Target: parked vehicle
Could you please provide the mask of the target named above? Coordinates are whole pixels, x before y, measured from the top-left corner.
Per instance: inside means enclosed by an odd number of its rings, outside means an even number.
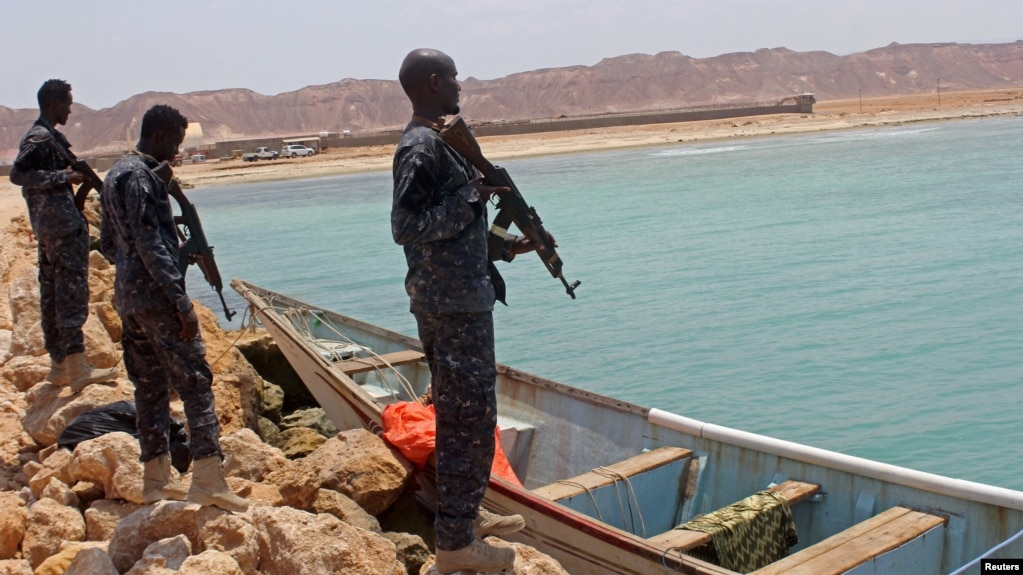
[[[313,149],[302,145],[287,145],[282,150],[280,156],[294,158],[298,156],[312,156],[317,152]]]
[[[206,161],[208,155],[204,152],[198,152],[191,155],[190,158],[191,162],[195,163],[202,162]]]
[[[492,474],[483,504],[499,514],[522,514],[527,527],[505,538],[529,545],[556,558],[569,573],[593,575],[722,575],[752,572],[756,575],[921,575],[976,574],[981,557],[1023,557],[1023,492],[903,468],[709,423],[599,395],[498,364],[496,385],[500,446],[517,481]],[[418,340],[317,307],[236,279],[233,284],[338,429],[364,428],[380,435],[384,430],[386,409],[407,409],[430,389],[430,371]],[[417,498],[429,507],[434,501],[435,462],[429,461],[413,482]],[[726,566],[737,562],[753,564],[740,569]]]
[[[271,150],[267,147],[258,147],[254,152],[245,154],[241,157],[245,161],[250,161],[254,162],[261,159],[268,160],[274,160],[278,159],[279,155],[278,151]]]

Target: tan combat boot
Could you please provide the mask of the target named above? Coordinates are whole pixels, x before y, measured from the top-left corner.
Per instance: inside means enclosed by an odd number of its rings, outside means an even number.
[[[67,366],[66,361],[56,362],[51,358],[50,369],[46,377],[46,380],[55,385],[62,386],[68,386]]]
[[[500,573],[513,568],[516,555],[514,550],[509,546],[500,546],[475,538],[473,542],[467,546],[453,551],[437,550],[434,568],[436,572],[447,575],[464,571],[470,573],[480,572],[489,574]]]
[[[186,499],[190,502],[208,506],[215,506],[228,511],[240,513],[248,510],[248,502],[231,491],[225,480],[219,455],[195,460],[193,463],[192,482]]]
[[[523,517],[517,514],[508,516],[504,516],[493,513],[480,506],[478,510],[478,516],[473,522],[473,529],[475,534],[478,538],[482,539],[490,535],[504,535],[514,533],[524,528],[525,524]]]
[[[186,501],[188,494],[188,489],[173,476],[171,469],[171,454],[165,453],[157,457],[145,462],[143,478],[143,503],[149,504],[164,500]]]
[[[65,361],[67,372],[68,385],[74,393],[78,393],[88,385],[112,380],[117,377],[118,372],[117,368],[98,369],[88,364],[83,353],[77,353],[68,356]]]

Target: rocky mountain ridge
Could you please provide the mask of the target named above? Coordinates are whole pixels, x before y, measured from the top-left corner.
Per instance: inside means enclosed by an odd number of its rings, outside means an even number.
[[[605,59],[592,66],[576,66],[535,70],[491,80],[466,79],[462,83],[462,109],[467,117],[476,121],[524,119],[760,101],[776,101],[799,93],[812,92],[821,100],[1019,86],[1023,85],[1023,39],[1009,44],[896,44],[842,57],[823,51],[796,52],[782,47],[696,59],[673,51],[652,55],[634,54]],[[140,117],[152,104],[165,103],[176,107],[192,121],[201,123],[205,143],[245,138],[302,135],[349,130],[355,133],[401,127],[411,110],[397,81],[347,79],[270,96],[240,88],[182,94],[151,92],[135,95],[109,108],[98,110],[75,104],[70,124],[63,129],[80,155],[116,152],[137,138]],[[20,137],[38,114],[35,109],[13,109],[0,106],[0,160],[14,158]]]

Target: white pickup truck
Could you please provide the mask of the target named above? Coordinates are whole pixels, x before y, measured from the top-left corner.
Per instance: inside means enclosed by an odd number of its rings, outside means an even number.
[[[281,154],[282,157],[288,157],[293,158],[297,156],[311,156],[316,153],[314,149],[301,145],[287,145],[282,149]]]
[[[252,153],[243,154],[242,159],[245,161],[257,161],[261,159],[276,160],[279,156],[279,152],[271,150],[267,147],[259,147]]]

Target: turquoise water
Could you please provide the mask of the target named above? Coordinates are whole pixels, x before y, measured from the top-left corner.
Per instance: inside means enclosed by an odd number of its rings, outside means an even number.
[[[504,165],[559,241],[567,279],[583,281],[573,302],[531,253],[501,266],[509,285],[509,307],[496,310],[499,361],[571,385],[707,421],[940,474],[1023,490],[1023,396],[1023,237],[1023,117],[911,125],[511,161]],[[308,302],[412,335],[416,333],[403,288],[404,258],[389,234],[391,174],[383,173],[191,190],[225,278],[239,277]],[[199,277],[190,275],[193,294],[218,311],[220,304]],[[229,302],[240,309],[243,301],[231,291]]]

